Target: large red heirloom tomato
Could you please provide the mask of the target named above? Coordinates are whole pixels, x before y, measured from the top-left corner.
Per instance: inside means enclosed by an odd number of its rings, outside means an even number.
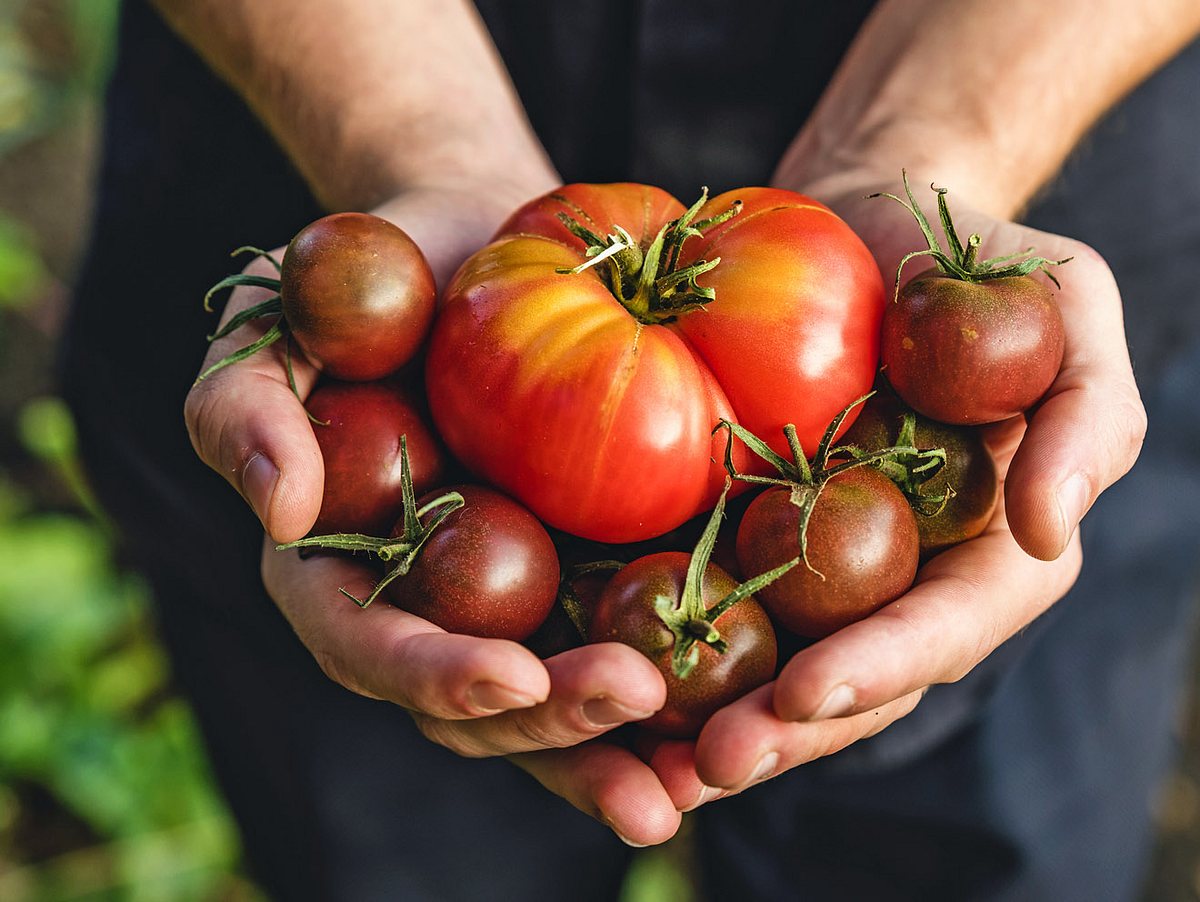
[[[723,485],[725,432],[712,433],[721,417],[736,421],[757,434],[777,436],[792,422],[811,454],[830,419],[871,387],[875,372],[884,295],[881,276],[870,252],[845,223],[818,201],[781,189],[747,188],[719,195],[688,210],[661,189],[637,184],[573,184],[524,205],[501,227],[494,241],[465,262],[448,287],[439,309],[427,359],[427,390],[435,423],[454,454],[482,477],[519,499],[547,523],[576,535],[605,542],[630,542],[659,535],[714,505]]]

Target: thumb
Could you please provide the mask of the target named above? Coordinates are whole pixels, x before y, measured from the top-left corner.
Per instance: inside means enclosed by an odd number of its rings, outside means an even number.
[[[246,359],[216,372],[192,386],[185,402],[184,414],[191,441],[200,459],[230,482],[255,511],[269,535],[279,543],[299,539],[310,530],[321,507],[324,474],[322,457],[303,405],[290,388],[287,371],[289,350],[286,337]],[[261,337],[273,324],[269,319],[252,321],[210,345],[201,373],[229,354]],[[317,373],[294,347],[289,354],[298,392],[304,397],[311,389]],[[261,289],[239,289],[232,295],[221,321],[270,296]]]
[[[1056,558],[1066,547],[1077,525],[1098,495],[1130,469],[1138,455],[1146,429],[1146,415],[1136,386],[1125,340],[1120,296],[1111,273],[1095,250],[1076,243],[1068,249],[1074,257],[1070,269],[1063,268],[1059,301],[1066,329],[1066,350],[1060,374],[1029,422],[1029,427],[1014,457],[1005,484],[1008,520],[1014,536],[1026,552],[1045,561]]]

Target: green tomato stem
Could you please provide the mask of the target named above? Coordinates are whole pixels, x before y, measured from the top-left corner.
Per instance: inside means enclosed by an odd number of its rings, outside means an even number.
[[[899,203],[914,217],[927,243],[927,248],[909,253],[902,258],[896,272],[896,296],[898,300],[901,275],[905,265],[912,259],[919,256],[930,256],[944,275],[964,281],[977,283],[993,279],[1026,276],[1041,270],[1058,287],[1058,281],[1048,268],[1070,262],[1070,257],[1055,261],[1039,256],[1032,256],[1033,248],[1013,254],[979,260],[978,255],[981,239],[979,234],[971,234],[964,246],[953,223],[946,198],[949,189],[930,186],[936,194],[940,223],[949,248],[948,252],[943,248],[915,197],[908,180],[906,170],[902,170],[902,179],[907,200],[886,192],[871,193],[867,198],[884,197]]]
[[[794,425],[785,426],[784,432],[794,460],[789,462],[772,450],[766,442],[741,426],[725,419],[719,421],[717,429],[727,429],[730,434],[724,461],[729,478],[756,484],[781,486],[790,490],[789,500],[799,511],[797,543],[800,553],[799,558],[810,572],[824,580],[824,575],[814,567],[808,557],[808,527],[815,507],[827,483],[844,472],[863,466],[876,466],[890,476],[889,463],[899,467],[904,475],[940,468],[946,457],[944,449],[919,450],[915,446],[898,441],[895,445],[868,454],[852,445],[833,447],[833,441],[851,411],[875,394],[871,392],[854,400],[835,416],[827,428],[811,461],[805,460]],[[747,448],[775,468],[782,478],[763,477],[738,471],[733,461],[732,447],[734,436],[743,441]],[[847,453],[852,459],[830,466],[830,457]],[[902,437],[911,440],[915,424]]]
[[[401,471],[403,506],[403,528],[400,537],[374,537],[361,534],[336,534],[303,538],[294,542],[277,545],[276,551],[314,547],[372,554],[381,561],[393,565],[377,583],[365,599],[360,599],[342,587],[338,591],[362,608],[369,606],[386,586],[395,579],[407,575],[425,544],[447,517],[464,506],[466,501],[458,491],[446,492],[417,509],[413,488],[406,435],[401,435]],[[428,521],[422,519],[432,513]]]

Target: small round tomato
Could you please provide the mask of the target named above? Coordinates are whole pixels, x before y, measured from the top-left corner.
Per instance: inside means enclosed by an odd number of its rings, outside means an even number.
[[[945,452],[945,464],[933,478],[918,487],[918,495],[930,498],[940,496],[950,490],[953,494],[938,511],[938,504],[922,505],[917,498],[916,518],[920,541],[921,558],[925,559],[949,547],[979,536],[990,520],[998,498],[998,478],[994,462],[977,428],[944,424],[912,412],[888,391],[882,390],[865,403],[860,415],[843,439],[844,444],[853,444],[868,452],[896,445],[906,413],[915,417],[912,440],[916,448],[942,448]]]
[[[486,638],[525,640],[537,630],[555,603],[560,574],[556,550],[544,527],[531,513],[508,497],[484,486],[468,485],[439,490],[419,500],[418,507],[447,492],[459,492],[465,503],[445,517],[424,542],[408,573],[389,582],[383,592],[392,604],[419,616],[448,631]],[[403,535],[404,522],[399,522],[393,534]]]
[[[977,283],[962,280],[931,269],[908,282],[895,301],[884,308],[880,359],[896,392],[914,409],[932,419],[951,424],[982,424],[1000,421],[1028,409],[1046,392],[1058,373],[1064,351],[1064,329],[1060,311],[1051,290],[1030,276],[999,278]]]
[[[305,403],[314,420],[314,434],[321,449],[325,473],[322,507],[312,531],[318,534],[341,533],[383,534],[395,523],[403,510],[401,436],[406,436],[415,493],[425,493],[441,481],[445,467],[444,454],[408,392],[393,381],[374,382],[328,382],[317,386]]]
[[[661,617],[660,605],[680,606],[691,556],[683,552],[665,552],[643,557],[625,566],[608,582],[594,610],[589,633],[589,642],[619,641],[636,649],[656,664],[667,684],[667,701],[661,710],[640,725],[663,735],[682,738],[694,737],[714,712],[774,678],[777,651],[774,631],[767,615],[752,597],[742,598],[709,624],[706,620],[697,625],[697,635],[714,626],[726,646],[724,653],[700,640],[695,643],[698,659],[687,677],[678,677],[672,664],[677,638]],[[704,567],[701,592],[705,609],[711,609],[737,587],[735,580],[713,563]]]
[[[906,207],[919,225],[929,247],[906,256],[900,265],[915,256],[929,256],[937,265],[909,281],[884,310],[880,355],[887,378],[899,396],[918,413],[948,424],[971,425],[995,422],[1014,416],[1031,407],[1048,389],[1058,374],[1064,351],[1064,330],[1061,313],[1051,291],[1032,276],[1040,270],[1057,284],[1049,268],[1064,263],[1032,255],[1032,250],[988,259],[979,258],[981,235],[972,233],[964,244],[955,230],[946,200],[947,188],[934,188],[947,249],[943,249],[913,194],[905,172],[902,176],[907,200],[891,194],[882,194]]]
[[[837,474],[824,483],[807,523],[807,566],[797,566],[756,595],[776,623],[801,636],[818,639],[867,616],[902,595],[913,583],[918,565],[919,543],[916,521],[906,498],[886,476],[870,466],[860,466]],[[739,526],[736,551],[743,573],[760,573],[776,567],[800,554],[801,507],[794,503],[792,489],[772,486],[750,504]]]
[[[421,251],[405,232],[386,220],[369,214],[348,212],[329,215],[309,224],[292,239],[284,254],[279,282],[283,315],[297,344],[317,367],[334,378],[357,381],[381,379],[410,361],[423,343],[432,322],[436,290],[433,274]]]

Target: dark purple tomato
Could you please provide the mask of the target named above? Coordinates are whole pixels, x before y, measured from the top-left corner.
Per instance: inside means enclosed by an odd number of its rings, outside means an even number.
[[[1059,372],[1064,350],[1064,329],[1060,310],[1051,290],[1031,276],[997,278],[973,283],[946,276],[930,269],[905,284],[896,302],[885,305],[882,330],[881,359],[888,379],[902,399],[920,413],[940,422],[963,425],[997,422],[1027,410],[1045,393]]]
[[[998,478],[994,462],[977,428],[940,423],[915,413],[915,446],[920,449],[944,448],[947,461],[934,477],[920,487],[921,494],[930,497],[941,495],[949,488],[954,493],[939,513],[929,515],[917,511],[916,519],[920,540],[921,558],[926,559],[947,548],[980,535],[990,520],[998,498]],[[846,444],[854,444],[869,452],[895,445],[907,407],[887,391],[881,390],[864,405],[861,414],[841,441]]]
[[[738,601],[713,623],[728,646],[724,654],[699,641],[699,662],[686,678],[676,677],[671,663],[675,637],[657,614],[656,602],[665,597],[678,606],[691,556],[683,552],[666,552],[645,556],[627,565],[608,582],[593,612],[589,642],[619,641],[639,650],[657,666],[668,686],[665,707],[640,725],[662,735],[680,738],[696,737],[712,713],[774,678],[777,650],[774,629],[762,608],[751,596]],[[737,583],[717,565],[706,566],[701,594],[706,608],[711,608],[737,587]]]
[[[605,586],[615,571],[605,570],[577,576],[570,581],[574,599],[578,606],[575,615],[579,620],[578,625],[560,602],[556,603],[545,620],[534,634],[525,643],[535,654],[544,659],[584,644],[586,632],[590,624],[593,610]]]
[[[459,491],[466,504],[446,517],[425,543],[408,574],[391,581],[384,591],[390,603],[430,621],[449,632],[520,641],[532,636],[554,606],[559,580],[557,551],[542,524],[523,506],[491,489],[474,484],[437,490],[418,500],[418,507],[449,491]],[[404,525],[400,521],[392,535],[400,535]]]
[[[377,380],[395,371],[414,357],[431,328],[436,292],[434,277],[422,252],[402,229],[385,220],[366,213],[336,213],[310,223],[295,236],[283,255],[280,290],[283,314],[298,345],[316,366],[331,377],[353,381]]]
[[[325,476],[322,506],[313,530],[314,534],[355,533],[383,536],[400,517],[403,508],[400,459],[401,435],[406,438],[414,489],[419,495],[440,483],[446,463],[442,449],[419,413],[409,393],[392,381],[362,383],[327,382],[317,387],[305,403],[312,416],[327,425],[314,425],[314,432],[324,460]]]
[[[828,480],[812,511],[807,530],[808,563],[821,575],[801,564],[758,592],[758,600],[777,624],[801,636],[818,639],[867,616],[901,595],[912,585],[918,564],[919,542],[914,514],[903,494],[886,476],[868,465],[846,471]],[[743,573],[757,574],[779,567],[799,554],[800,509],[791,502],[791,490],[771,487],[756,498],[748,508],[739,527],[736,550]]]

